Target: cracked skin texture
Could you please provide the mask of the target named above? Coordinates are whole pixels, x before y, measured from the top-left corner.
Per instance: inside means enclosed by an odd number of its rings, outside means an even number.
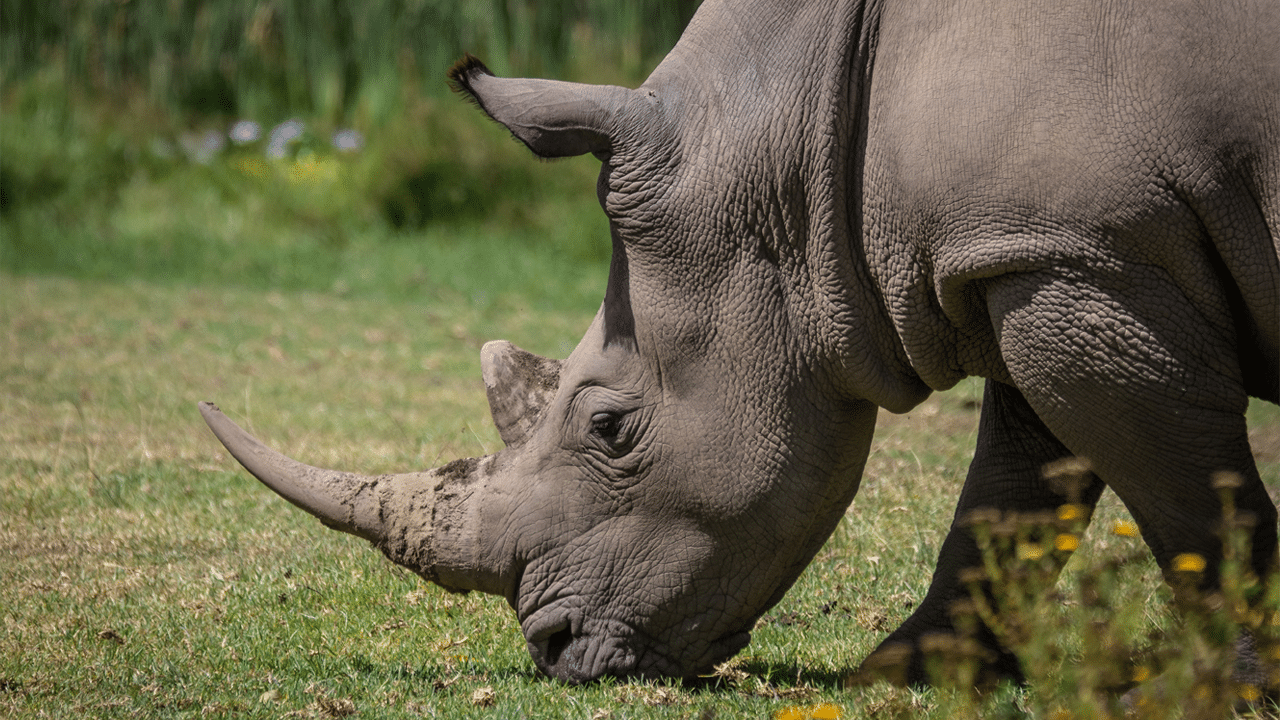
[[[1163,569],[1181,552],[1207,558],[1206,585],[1216,582],[1218,499],[1209,478],[1226,469],[1243,479],[1236,503],[1256,515],[1252,564],[1260,574],[1276,566],[1276,510],[1255,470],[1243,414],[1249,396],[1280,402],[1280,26],[1280,4],[1265,0],[1206,6],[1188,2],[705,1],[676,47],[638,90],[493,76],[470,56],[450,72],[456,87],[540,157],[593,153],[602,162],[597,194],[609,219],[613,256],[605,302],[577,348],[563,362],[534,357],[507,343],[486,344],[481,361],[494,419],[507,447],[495,455],[433,471],[432,512],[383,507],[407,537],[436,546],[397,549],[393,558],[450,587],[502,594],[515,610],[536,665],[550,676],[577,683],[605,675],[691,676],[741,650],[756,619],[778,601],[833,530],[857,491],[879,407],[901,413],[969,374],[987,378],[976,452],[956,511],[1042,512],[1069,499],[1042,478],[1043,465],[1072,455],[1087,458],[1093,470],[1078,498],[1087,509],[1109,485],[1128,506]],[[945,540],[929,592],[913,615],[872,656],[904,659],[906,681],[922,681],[919,640],[951,629],[948,608],[961,591],[956,574],[979,562],[973,537],[957,522]],[[1018,677],[1017,662],[989,637],[992,674]]]
[[[1085,499],[1092,505],[1105,482],[1126,502],[1163,569],[1182,551],[1216,559],[1220,551],[1213,529],[1219,505],[1208,479],[1215,470],[1230,469],[1245,477],[1246,506],[1258,513],[1254,565],[1260,573],[1275,568],[1276,512],[1255,470],[1243,417],[1249,395],[1279,401],[1280,271],[1277,260],[1280,166],[1276,128],[1280,54],[1262,35],[1276,24],[1277,7],[1257,2],[1207,15],[1187,7],[1083,4],[984,15],[986,8],[965,4],[968,21],[958,23],[935,3],[900,5],[881,24],[905,34],[877,56],[876,89],[886,102],[870,102],[867,176],[876,212],[866,212],[869,261],[913,368],[934,388],[948,387],[966,374],[989,377],[979,443],[956,516],[984,506],[1027,512],[1049,509],[1065,499],[1031,481],[1040,464],[1068,455],[1088,457],[1097,476]],[[960,594],[955,572],[979,558],[971,538],[957,524],[945,544],[928,598],[882,646],[913,645],[926,633],[950,630],[945,607]],[[1008,655],[1000,655],[999,670],[1017,675]],[[918,653],[908,677],[921,681]],[[1235,42],[1260,50],[1237,55]]]

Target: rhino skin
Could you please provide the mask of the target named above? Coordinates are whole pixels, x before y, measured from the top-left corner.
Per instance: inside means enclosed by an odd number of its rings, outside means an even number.
[[[879,407],[899,414],[969,375],[987,378],[976,452],[926,598],[872,657],[899,656],[907,682],[922,682],[920,638],[952,629],[948,606],[963,593],[956,576],[980,557],[963,519],[978,508],[1041,513],[1074,499],[1090,512],[1105,484],[1125,502],[1164,573],[1181,552],[1206,557],[1205,587],[1217,583],[1219,498],[1210,478],[1220,470],[1238,474],[1237,506],[1253,514],[1252,567],[1261,576],[1277,568],[1277,514],[1251,455],[1244,414],[1249,398],[1280,399],[1280,2],[875,2],[706,0],[676,46],[639,89],[496,77],[470,56],[450,72],[455,86],[541,158],[593,153],[602,163],[597,193],[610,222],[612,258],[603,305],[578,346],[564,362],[540,358],[503,342],[482,349],[483,377],[504,450],[425,472],[374,478],[311,468],[269,451],[206,403],[200,408],[217,435],[252,474],[326,524],[368,538],[392,560],[447,588],[500,594],[515,611],[538,669],[575,683],[605,676],[693,676],[742,650],[757,619],[782,597],[839,522],[859,486]],[[1042,466],[1069,457],[1086,458],[1092,468],[1075,499],[1042,477]],[[1017,678],[1018,662],[987,632],[988,672]]]

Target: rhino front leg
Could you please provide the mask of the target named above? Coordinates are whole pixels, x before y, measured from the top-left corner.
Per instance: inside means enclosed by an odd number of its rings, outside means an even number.
[[[1041,273],[1004,278],[990,286],[988,304],[1008,371],[1045,427],[1075,455],[1084,457],[1127,506],[1166,578],[1178,585],[1177,558],[1196,554],[1205,560],[1200,589],[1216,589],[1223,546],[1220,534],[1222,507],[1213,476],[1227,470],[1241,479],[1233,503],[1253,521],[1251,566],[1260,578],[1277,572],[1277,508],[1260,478],[1249,444],[1244,413],[1248,405],[1246,367],[1237,354],[1237,332],[1246,332],[1250,324],[1214,307],[1230,307],[1209,294],[1197,300],[1171,286],[1158,268],[1131,265],[1111,276],[1099,275],[1088,279]],[[1250,645],[1242,634],[1238,658],[1249,664]]]
[[[1218,532],[1222,508],[1211,478],[1220,471],[1235,472],[1243,481],[1234,498],[1237,507],[1253,516],[1252,565],[1259,577],[1274,571],[1277,545],[1276,508],[1258,474],[1249,443],[1244,415],[1248,402],[1235,332],[1238,324],[1233,317],[1214,317],[1212,302],[1201,307],[1169,284],[1160,269],[1134,265],[1111,275],[1084,280],[1037,272],[994,282],[987,299],[1007,368],[1036,414],[1073,454],[1087,458],[1095,472],[1116,492],[1140,526],[1142,535],[1168,578],[1175,557],[1192,552],[1206,558],[1205,587],[1215,586],[1222,547]]]
[[[959,573],[966,568],[982,566],[982,554],[965,520],[976,509],[995,508],[1005,512],[1031,513],[1050,511],[1071,500],[1086,506],[1091,513],[1104,485],[1092,474],[1078,491],[1078,498],[1044,480],[1043,466],[1072,454],[1044,425],[1018,390],[1008,385],[989,380],[986,384],[976,449],[950,530],[942,546],[929,591],[914,613],[867,658],[858,674],[868,680],[881,676],[897,682],[917,685],[929,682],[919,641],[929,634],[954,634],[950,613],[951,603],[968,596],[968,590],[959,580]],[[1021,680],[1022,674],[1016,657],[1001,647],[989,630],[984,630],[979,638],[995,658],[984,669],[984,675]]]

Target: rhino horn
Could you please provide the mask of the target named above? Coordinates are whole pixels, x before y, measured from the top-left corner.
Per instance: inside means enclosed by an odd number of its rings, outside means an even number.
[[[472,100],[493,119],[508,128],[513,135],[540,157],[549,158],[575,156],[589,153],[611,153],[616,138],[627,128],[651,118],[655,111],[639,92],[622,87],[584,84],[540,79],[504,78],[495,77],[480,60],[468,54],[451,69],[448,76],[454,88]]]
[[[293,460],[271,449],[230,420],[213,403],[201,402],[198,408],[209,427],[237,461],[278,495],[318,518],[324,525],[369,540],[393,561],[452,591],[476,590],[505,596],[511,584],[508,570],[492,560],[486,549],[492,544],[479,521],[483,503],[469,502],[489,471],[493,457],[459,460],[425,472],[370,476],[318,468]]]
[[[506,341],[494,341],[485,344],[481,351],[481,369],[492,417],[504,443],[509,447],[523,443],[545,407],[558,389],[561,362],[530,353]]]

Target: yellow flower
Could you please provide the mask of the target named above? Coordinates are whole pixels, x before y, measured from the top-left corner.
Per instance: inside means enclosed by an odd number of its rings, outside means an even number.
[[[810,717],[814,720],[839,720],[842,714],[840,707],[834,704],[828,703],[824,703],[813,706],[810,710]]]
[[[234,162],[234,166],[243,174],[250,177],[261,180],[268,176],[270,169],[265,161],[255,157],[246,157],[238,159]]]
[[[1055,539],[1055,549],[1064,552],[1074,552],[1079,546],[1079,539],[1076,535],[1069,533],[1059,533]]]
[[[1136,524],[1130,521],[1125,520],[1115,521],[1111,531],[1116,535],[1126,537],[1136,537],[1138,534],[1138,528]]]
[[[840,706],[830,703],[821,703],[809,707],[789,706],[777,711],[774,715],[774,720],[839,720],[842,716],[842,710]]]
[[[339,163],[332,158],[320,157],[313,154],[306,154],[298,157],[290,167],[288,176],[291,183],[314,186],[331,184],[338,179],[339,171]]]
[[[1020,543],[1017,549],[1017,555],[1020,560],[1037,560],[1044,556],[1044,549],[1039,545],[1031,543]]]
[[[1175,571],[1190,572],[1200,572],[1204,570],[1206,566],[1206,562],[1203,556],[1193,553],[1183,553],[1174,557],[1172,565]]]
[[[1140,664],[1139,666],[1135,667],[1133,671],[1132,678],[1133,682],[1138,683],[1144,682],[1152,676],[1149,668]]]
[[[1073,504],[1065,504],[1058,507],[1057,514],[1059,519],[1065,521],[1077,520],[1084,516],[1084,511],[1081,505]]]
[[[1237,689],[1237,693],[1239,697],[1247,702],[1254,703],[1261,699],[1262,695],[1260,690],[1257,686],[1249,684],[1242,684]]]

